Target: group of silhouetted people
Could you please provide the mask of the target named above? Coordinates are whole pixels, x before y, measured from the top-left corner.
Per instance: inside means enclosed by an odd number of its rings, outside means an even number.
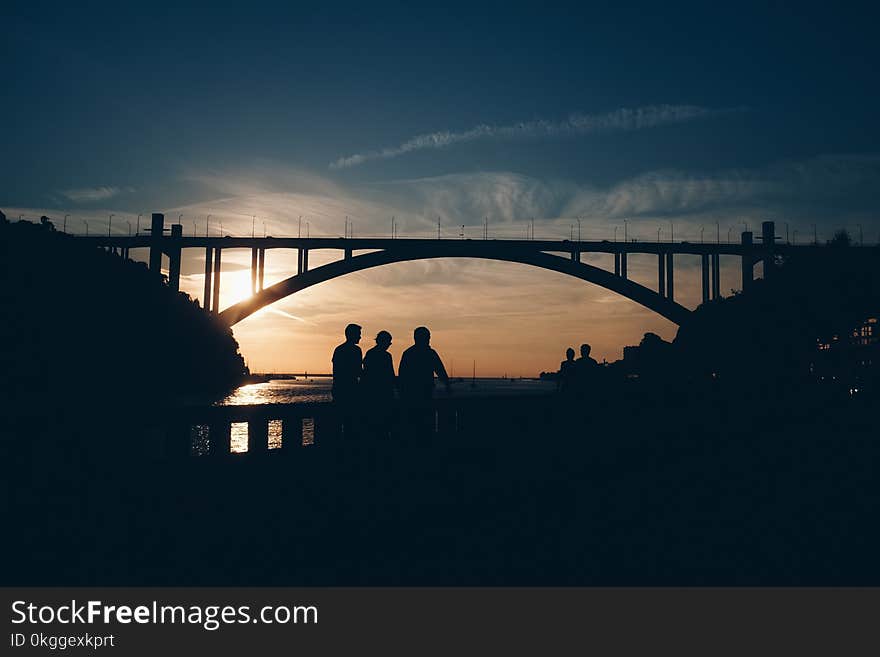
[[[392,335],[386,330],[378,331],[375,340],[376,344],[363,355],[359,345],[362,335],[362,326],[350,323],[345,329],[345,342],[336,347],[332,356],[333,372],[332,398],[339,408],[342,434],[349,438],[357,436],[387,437],[392,432],[393,416],[393,403],[397,389],[404,411],[404,421],[410,425],[404,429],[418,433],[428,430],[430,403],[433,396],[435,375],[449,390],[449,378],[440,357],[430,345],[430,332],[424,325],[416,328],[413,334],[414,344],[405,350],[401,357],[398,374],[395,375],[393,360],[388,350],[392,343]]]
[[[580,358],[575,359],[575,350],[569,347],[566,351],[566,360],[561,362],[557,377],[557,389],[561,394],[569,396],[577,396],[586,394],[590,389],[596,385],[600,370],[597,361],[590,357],[591,346],[585,343],[580,346]]]

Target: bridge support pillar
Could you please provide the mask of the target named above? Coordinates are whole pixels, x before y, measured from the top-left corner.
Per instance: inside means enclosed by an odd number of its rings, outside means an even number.
[[[619,276],[620,274],[620,268],[621,260],[619,252],[614,252],[614,275]]]
[[[572,251],[571,256],[572,261],[577,262],[581,262],[581,252],[579,251]]]
[[[258,290],[261,291],[264,289],[265,255],[265,249],[260,248],[258,255]]]
[[[220,300],[221,266],[221,248],[217,247],[214,252],[214,257],[212,291],[212,297],[211,308],[214,313],[219,313]]]
[[[348,248],[347,248],[345,249],[344,250],[344,259],[348,260],[352,258],[352,249]]]
[[[751,231],[744,231],[741,235],[741,243],[743,247],[743,254],[741,259],[742,275],[742,291],[745,292],[750,289],[753,281],[753,268],[754,262],[752,253],[753,235]]]
[[[623,251],[620,255],[620,274],[625,280],[628,276],[627,269],[627,253]]]
[[[256,294],[257,290],[257,278],[258,256],[258,249],[253,246],[251,256],[251,274],[252,294]]]
[[[211,310],[211,298],[212,278],[213,274],[212,267],[213,250],[210,246],[205,249],[205,270],[204,291],[202,300],[203,310],[210,312]]]
[[[176,292],[179,290],[179,285],[181,265],[181,248],[180,241],[182,237],[183,224],[172,224],[171,229],[171,245],[169,251],[169,287]]]
[[[665,260],[665,254],[661,252],[658,256],[658,294],[662,297],[666,297],[666,283]]]
[[[158,213],[152,213],[151,232],[149,262],[149,270],[157,273],[161,271],[162,258],[162,240],[164,232],[164,214]]]
[[[666,254],[666,297],[670,300],[674,300],[674,255],[671,251]]]
[[[775,237],[775,223],[772,221],[766,221],[762,223],[762,245],[764,253],[763,262],[763,275],[765,280],[771,280],[775,273],[775,260],[774,255]]]
[[[308,257],[309,249],[302,249],[302,272],[307,272],[309,269],[308,261]]]
[[[303,270],[303,251],[301,248],[297,250],[298,263],[297,261],[297,275],[301,274]]]
[[[710,263],[709,254],[701,254],[702,293],[702,303],[706,303],[711,299],[710,278]]]
[[[717,299],[721,298],[720,287],[720,254],[714,253],[711,257],[711,272],[712,276],[711,287],[711,299]]]

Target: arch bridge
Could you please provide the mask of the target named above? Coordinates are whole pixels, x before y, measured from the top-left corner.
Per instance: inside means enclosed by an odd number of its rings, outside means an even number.
[[[720,255],[731,255],[741,258],[742,290],[747,292],[754,279],[754,265],[764,262],[764,276],[770,276],[775,269],[774,258],[778,253],[816,247],[783,245],[776,242],[774,222],[763,222],[760,243],[755,243],[751,231],[742,232],[740,243],[643,242],[547,240],[368,238],[183,237],[182,224],[172,224],[168,235],[163,214],[152,214],[150,235],[78,237],[128,257],[130,248],[150,248],[149,266],[152,271],[160,271],[163,253],[169,257],[168,285],[175,290],[179,289],[181,253],[184,248],[205,248],[205,282],[203,307],[231,326],[266,306],[306,288],[358,271],[393,263],[435,258],[476,258],[519,263],[558,272],[604,287],[644,306],[677,324],[685,322],[692,311],[675,301],[675,255],[700,255],[703,303],[720,297]],[[221,311],[219,305],[222,250],[251,248],[252,296]],[[297,253],[297,274],[267,287],[263,286],[266,249],[295,249]],[[628,256],[632,254],[654,254],[657,258],[657,286],[654,290],[628,278]],[[341,259],[313,268],[309,268],[309,252],[320,249],[342,251]],[[582,262],[583,253],[613,254],[614,268],[610,271]]]

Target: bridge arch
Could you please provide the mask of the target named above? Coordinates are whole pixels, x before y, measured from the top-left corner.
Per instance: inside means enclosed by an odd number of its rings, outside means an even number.
[[[491,242],[450,242],[446,245],[436,245],[428,249],[414,249],[410,247],[398,249],[389,249],[345,258],[290,277],[264,289],[251,297],[231,306],[219,314],[220,319],[230,326],[236,324],[262,308],[308,287],[359,271],[394,263],[437,258],[463,257],[520,263],[562,273],[598,285],[639,303],[676,324],[682,324],[692,311],[642,285],[597,267],[565,257],[535,250],[501,251],[491,248]]]

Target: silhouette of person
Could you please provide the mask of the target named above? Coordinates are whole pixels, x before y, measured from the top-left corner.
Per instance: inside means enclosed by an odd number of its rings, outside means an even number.
[[[577,389],[583,395],[589,388],[595,384],[595,380],[598,372],[598,363],[590,357],[591,346],[585,343],[580,346],[580,358],[575,361],[575,378]]]
[[[363,373],[361,379],[361,385],[369,429],[373,437],[382,438],[387,438],[390,430],[391,407],[394,398],[395,375],[392,357],[388,350],[392,342],[392,336],[388,331],[382,330],[375,336],[376,345],[367,351],[363,360]]]
[[[449,378],[440,357],[434,349],[430,347],[430,331],[422,325],[414,330],[414,344],[404,351],[401,358],[399,370],[399,387],[402,399],[413,401],[428,401],[433,397],[434,383],[434,374],[449,390]]]
[[[362,352],[358,344],[361,338],[361,326],[354,324],[348,324],[345,329],[345,342],[336,347],[332,357],[333,373],[332,396],[333,400],[339,407],[343,433],[350,436],[353,432],[354,426],[353,418],[356,408],[359,382],[362,374]]]
[[[392,336],[388,331],[382,330],[375,336],[376,345],[367,351],[363,360],[363,372],[361,380],[365,395],[369,398],[375,400],[388,400],[393,398],[395,379],[392,357],[388,350],[392,342]]]
[[[569,394],[574,391],[575,387],[576,373],[577,365],[575,359],[575,352],[573,348],[569,347],[566,351],[566,360],[561,362],[557,377],[557,390],[564,394]]]
[[[429,438],[433,432],[433,410],[431,404],[433,394],[435,373],[449,391],[449,378],[438,354],[430,345],[430,331],[422,326],[414,330],[414,343],[402,355],[399,367],[398,386],[405,413],[405,434],[409,437]]]

